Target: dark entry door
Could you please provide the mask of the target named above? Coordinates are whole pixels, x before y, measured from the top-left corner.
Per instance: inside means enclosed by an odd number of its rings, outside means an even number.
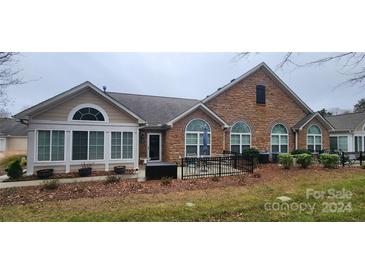
[[[160,161],[160,135],[154,134],[150,134],[149,137],[149,156],[150,160],[155,161]]]

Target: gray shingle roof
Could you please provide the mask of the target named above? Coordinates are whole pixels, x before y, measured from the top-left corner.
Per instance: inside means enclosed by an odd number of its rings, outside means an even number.
[[[111,92],[107,92],[107,94],[122,104],[142,118],[147,121],[148,125],[161,125],[165,124],[177,116],[190,108],[199,102],[199,100],[193,99],[178,98],[157,96],[145,95]]]
[[[316,115],[316,113],[312,113],[310,114],[309,114],[303,118],[292,128],[297,129],[299,129],[300,128]]]
[[[353,130],[359,126],[361,122],[365,121],[365,112],[361,112],[357,113],[351,113],[338,115],[330,116],[326,116],[326,119],[334,126],[336,131],[345,130]]]
[[[5,136],[27,136],[27,126],[18,122],[14,119],[10,118],[0,118],[0,136],[4,137]]]

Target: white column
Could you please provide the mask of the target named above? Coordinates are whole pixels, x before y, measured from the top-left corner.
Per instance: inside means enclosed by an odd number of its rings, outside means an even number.
[[[111,146],[110,142],[111,138],[111,134],[110,131],[105,131],[104,140],[104,155],[105,167],[105,171],[109,171],[109,161],[111,157]]]
[[[72,131],[68,130],[66,131],[65,132],[65,161],[66,165],[65,168],[65,172],[68,173],[70,172],[71,154],[72,150],[71,133],[71,132]]]
[[[134,134],[133,143],[133,154],[135,162],[135,169],[139,169],[139,130],[137,127],[137,130],[132,134]]]
[[[34,160],[36,156],[35,154],[36,142],[36,131],[34,130],[30,130],[29,132],[28,130],[27,147],[27,175],[33,175],[34,171]]]

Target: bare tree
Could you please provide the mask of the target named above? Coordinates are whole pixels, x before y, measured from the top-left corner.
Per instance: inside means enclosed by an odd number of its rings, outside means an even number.
[[[20,70],[16,68],[17,58],[19,53],[11,52],[0,52],[0,113],[5,114],[3,113],[8,113],[6,109],[9,102],[9,100],[6,92],[9,87],[15,85],[24,84],[23,80],[19,76]]]
[[[290,65],[298,68],[303,67],[316,65],[320,65],[331,62],[336,62],[340,69],[342,73],[348,76],[348,78],[345,82],[346,84],[359,85],[365,89],[365,53],[358,52],[354,52],[334,53],[328,55],[330,56],[325,56],[326,54],[323,54],[324,56],[319,58],[304,62],[300,62],[298,56],[304,53],[300,53],[286,52],[277,67],[278,68],[283,68]],[[254,53],[243,52],[236,55],[237,60],[244,58],[246,58]]]

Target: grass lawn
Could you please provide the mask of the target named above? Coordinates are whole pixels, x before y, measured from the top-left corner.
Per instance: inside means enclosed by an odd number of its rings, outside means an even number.
[[[163,194],[130,194],[125,196],[88,198],[60,201],[55,201],[22,205],[9,205],[0,207],[0,221],[7,221],[365,221],[365,171],[360,169],[349,169],[323,170],[291,171],[280,176],[260,180],[256,183],[251,185],[235,186],[197,190],[182,191]],[[352,197],[340,198],[331,199],[327,190],[334,189],[338,191],[343,189],[352,193]],[[316,200],[312,195],[308,200],[306,195],[306,189],[325,191],[325,197]],[[287,196],[293,200],[286,202],[281,202],[276,198],[280,196]],[[330,209],[338,212],[323,212],[328,202],[332,203]],[[276,206],[284,207],[279,210],[267,210],[268,206],[274,207],[274,202]],[[307,206],[301,213],[296,205]],[[309,209],[308,204],[315,208],[312,213]],[[290,205],[289,209],[283,206]]]

